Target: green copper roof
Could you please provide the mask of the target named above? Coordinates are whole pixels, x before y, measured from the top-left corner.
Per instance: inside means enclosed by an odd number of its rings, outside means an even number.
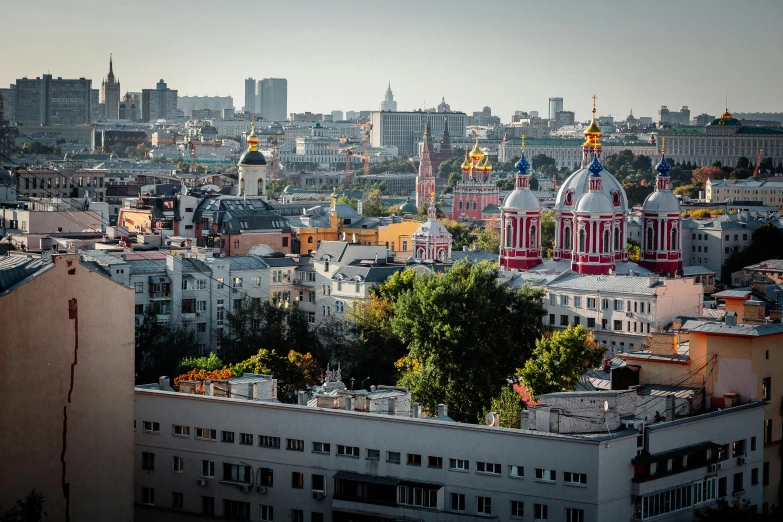
[[[783,128],[767,127],[756,127],[742,126],[737,132],[737,134],[750,134],[754,135],[765,134],[779,135],[783,134]]]
[[[666,135],[675,134],[704,134],[706,131],[705,127],[687,126],[677,126],[679,127],[674,127],[663,130],[662,134]]]

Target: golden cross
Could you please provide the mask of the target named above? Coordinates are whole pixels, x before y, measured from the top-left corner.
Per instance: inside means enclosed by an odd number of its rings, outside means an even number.
[[[525,138],[526,138],[524,134],[522,134],[521,137],[521,151],[524,152],[525,148]]]
[[[663,155],[665,151],[665,145],[666,137],[662,137],[661,155],[662,154]]]
[[[593,95],[593,111],[591,112],[595,113],[596,111],[596,104],[597,96],[595,95]]]

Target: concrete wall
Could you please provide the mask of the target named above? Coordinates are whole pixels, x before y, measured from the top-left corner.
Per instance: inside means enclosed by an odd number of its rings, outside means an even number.
[[[65,520],[66,502],[61,481],[62,473],[70,489],[70,520],[112,520],[128,522],[132,521],[132,434],[134,357],[133,292],[80,265],[78,254],[53,256],[53,267],[0,296],[0,366],[3,376],[0,380],[0,418],[4,419],[0,433],[0,458],[9,472],[0,477],[0,512],[35,488],[45,495],[48,520]],[[78,360],[76,348],[76,320],[69,318],[69,302],[76,298],[78,321]]]

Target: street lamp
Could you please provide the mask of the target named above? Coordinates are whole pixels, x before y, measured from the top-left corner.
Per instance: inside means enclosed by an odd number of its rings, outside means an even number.
[[[361,384],[361,388],[364,389],[364,383],[368,380],[370,380],[370,377],[366,377],[368,378],[363,379]]]

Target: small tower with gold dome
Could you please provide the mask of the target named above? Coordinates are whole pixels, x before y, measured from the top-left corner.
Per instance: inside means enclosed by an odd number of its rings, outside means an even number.
[[[461,166],[462,178],[455,188],[451,215],[452,219],[460,221],[485,221],[498,214],[499,190],[491,180],[492,167],[487,156],[479,145],[478,134],[478,128],[475,129],[476,140],[473,149],[466,153],[465,159]]]
[[[238,195],[245,197],[266,197],[267,173],[267,163],[263,155],[258,149],[259,140],[255,132],[255,124],[251,123],[251,133],[247,136],[248,149],[241,156],[238,163],[239,171],[239,190]]]
[[[595,155],[600,159],[601,155],[601,145],[600,140],[602,133],[596,122],[596,104],[597,96],[593,95],[592,119],[590,124],[584,131],[584,135],[586,139],[583,145],[583,153],[582,168],[587,168],[591,158]]]

